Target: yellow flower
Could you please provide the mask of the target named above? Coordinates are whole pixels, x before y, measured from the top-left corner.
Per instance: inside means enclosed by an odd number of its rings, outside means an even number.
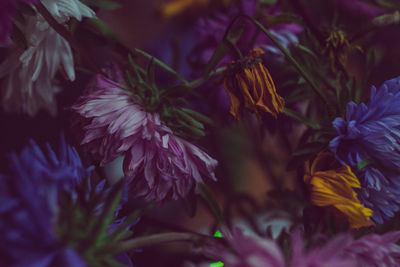
[[[321,152],[314,161],[312,165],[310,174],[305,174],[304,180],[312,186],[311,191],[311,201],[314,205],[321,206],[332,206],[342,213],[347,217],[351,228],[358,228],[374,224],[369,220],[373,212],[372,210],[363,206],[358,199],[356,193],[352,188],[361,188],[359,181],[355,175],[351,170],[349,166],[340,166],[335,159],[333,154],[329,152]]]
[[[329,56],[331,64],[332,71],[336,71],[336,67],[338,63],[345,67],[347,63],[348,54],[354,50],[358,50],[362,53],[362,49],[360,46],[352,44],[349,42],[344,32],[340,30],[338,30],[330,33],[329,37],[325,41],[326,44],[323,52]]]
[[[169,1],[163,1],[158,7],[158,9],[161,15],[166,18],[170,18],[183,14],[189,10],[196,10],[200,8],[201,9],[205,8],[212,4],[215,4],[215,2],[220,2],[225,6],[229,4],[230,0],[222,0],[218,1],[214,0],[171,0]]]
[[[277,94],[274,83],[268,70],[261,62],[259,55],[265,53],[260,49],[254,49],[250,51],[249,56],[241,60],[232,62],[229,65],[224,78],[224,87],[230,97],[231,103],[230,113],[237,119],[239,119],[243,109],[244,108],[256,114],[260,121],[265,112],[276,118],[278,114],[282,112],[284,108],[284,99]]]

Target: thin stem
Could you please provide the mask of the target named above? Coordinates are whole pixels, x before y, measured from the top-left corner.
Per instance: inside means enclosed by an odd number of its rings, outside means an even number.
[[[273,42],[275,46],[277,46],[280,51],[286,56],[289,61],[298,71],[309,84],[314,91],[327,103],[329,103],[328,99],[321,89],[315,84],[309,76],[308,74],[300,65],[290,54],[288,50],[281,45],[278,40],[276,40],[274,36],[260,23],[251,17],[247,15],[242,15],[237,16],[239,17],[243,17],[249,20],[258,27],[259,27],[262,32]]]
[[[120,243],[116,244],[112,251],[113,254],[120,254],[131,250],[138,249],[167,242],[188,241],[196,241],[199,237],[190,233],[169,232],[171,233],[166,233],[150,235],[148,236],[135,238],[130,240],[120,242]]]
[[[188,83],[185,78],[184,78],[180,75],[174,70],[166,64],[158,59],[154,57],[146,52],[137,48],[134,48],[135,53],[136,53],[144,57],[149,60],[153,60],[155,64],[156,64],[164,69],[175,76],[185,84],[189,84]]]
[[[290,54],[288,50],[282,46],[279,42],[263,25],[253,18],[249,16],[244,14],[240,14],[235,17],[228,26],[224,36],[225,39],[226,37],[236,21],[240,18],[242,17],[249,20],[250,21],[260,29],[278,48],[286,57],[289,61],[294,66],[307,82],[311,87],[326,103],[330,103],[328,98],[327,97],[323,92],[312,80],[308,74],[300,65]]]

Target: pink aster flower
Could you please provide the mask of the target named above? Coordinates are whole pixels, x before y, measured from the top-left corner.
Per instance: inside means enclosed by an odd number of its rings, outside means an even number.
[[[208,247],[206,247],[204,252],[207,256],[218,260],[224,263],[224,266],[235,267],[257,267],[261,266],[266,267],[284,267],[286,266],[284,257],[282,251],[275,241],[255,236],[247,236],[243,234],[242,230],[238,228],[234,228],[232,232],[227,231],[223,231],[223,235],[227,242],[228,242],[229,248],[225,247],[220,243],[214,241],[216,240],[211,241]]]
[[[400,239],[400,231],[389,232],[383,235],[372,234],[366,235],[355,241],[350,234],[342,234],[330,240],[324,245],[320,247],[315,247],[306,252],[304,249],[304,243],[301,239],[299,233],[294,233],[292,240],[292,260],[290,266],[303,267],[334,267],[338,266],[345,267],[376,267],[380,266],[393,267],[400,266],[400,246],[396,244]]]
[[[400,266],[400,246],[396,244],[400,239],[400,231],[392,231],[394,232],[389,232],[382,235],[372,234],[364,236],[361,238],[352,242],[351,245],[347,246],[345,250],[345,256],[354,259],[357,263],[356,267],[375,267],[382,266],[391,267]]]
[[[341,234],[333,238],[328,240],[322,245],[317,245],[307,249],[299,231],[295,231],[292,235],[290,246],[291,253],[289,258],[286,262],[281,249],[275,240],[263,238],[255,235],[251,236],[245,236],[240,229],[236,228],[231,232],[224,230],[223,234],[226,244],[213,240],[208,242],[204,250],[205,255],[221,262],[228,267],[256,267],[261,266],[270,267],[282,267],[284,266],[293,267],[376,267],[380,266],[393,267],[400,266],[400,246],[396,244],[400,239],[400,231],[395,231],[387,233],[383,235],[372,234],[366,235],[355,241],[351,234]]]
[[[171,129],[166,126],[161,122],[159,114],[147,112],[144,108],[135,102],[133,95],[120,84],[112,81],[98,74],[88,88],[86,93],[72,109],[80,115],[76,122],[83,126],[83,134],[81,144],[103,165],[124,154],[123,170],[131,192],[137,197],[142,197],[148,201],[162,201],[168,199],[176,199],[186,196],[196,184],[202,182],[202,174],[216,180],[214,172],[217,162],[198,147],[174,135]]]

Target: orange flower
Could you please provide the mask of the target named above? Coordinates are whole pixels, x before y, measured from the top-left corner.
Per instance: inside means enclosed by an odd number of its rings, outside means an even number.
[[[163,1],[158,7],[158,9],[161,15],[166,18],[170,18],[183,14],[189,10],[196,10],[200,8],[201,9],[205,8],[212,4],[215,4],[215,2],[220,2],[225,6],[229,4],[230,0],[222,0],[218,1],[212,0],[172,0],[170,1]]]
[[[321,152],[316,158],[312,165],[310,174],[306,174],[304,178],[306,182],[312,185],[311,192],[311,201],[314,205],[321,206],[332,206],[346,216],[349,222],[351,228],[358,228],[374,224],[369,220],[373,212],[372,210],[363,206],[358,199],[356,193],[352,188],[361,188],[360,184],[356,176],[351,170],[349,166],[340,166],[331,152]]]
[[[247,58],[237,61],[231,62],[229,65],[224,78],[224,87],[230,97],[231,103],[230,113],[237,119],[239,119],[243,109],[244,108],[256,114],[260,120],[265,113],[269,113],[276,118],[278,114],[282,112],[284,108],[284,99],[277,94],[275,86],[270,74],[266,67],[261,62],[259,55],[265,53],[260,49],[252,49]]]

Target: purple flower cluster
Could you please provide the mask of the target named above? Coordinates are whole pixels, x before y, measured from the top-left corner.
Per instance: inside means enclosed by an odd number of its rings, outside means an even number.
[[[203,151],[192,144],[174,135],[172,131],[160,121],[160,116],[156,113],[149,113],[141,106],[135,102],[133,94],[124,88],[122,84],[114,82],[98,74],[85,94],[72,109],[79,114],[77,121],[83,128],[83,137],[81,142],[92,155],[103,165],[120,156],[125,156],[123,166],[126,181],[129,185],[131,192],[137,197],[142,197],[148,201],[160,201],[168,199],[177,199],[185,197],[192,189],[195,184],[202,182],[202,174],[216,180],[214,172],[217,162]]]
[[[400,77],[384,82],[378,91],[373,85],[371,89],[370,102],[367,104],[362,103],[357,105],[353,102],[348,103],[346,109],[346,118],[337,118],[333,121],[333,125],[339,135],[330,142],[330,150],[335,153],[337,159],[344,165],[348,165],[355,168],[360,164],[366,165],[357,175],[362,187],[358,191],[358,196],[364,206],[368,207],[374,211],[372,218],[378,223],[383,223],[383,221],[393,217],[395,212],[399,210],[400,198],[400,178],[398,170],[400,166]]]

